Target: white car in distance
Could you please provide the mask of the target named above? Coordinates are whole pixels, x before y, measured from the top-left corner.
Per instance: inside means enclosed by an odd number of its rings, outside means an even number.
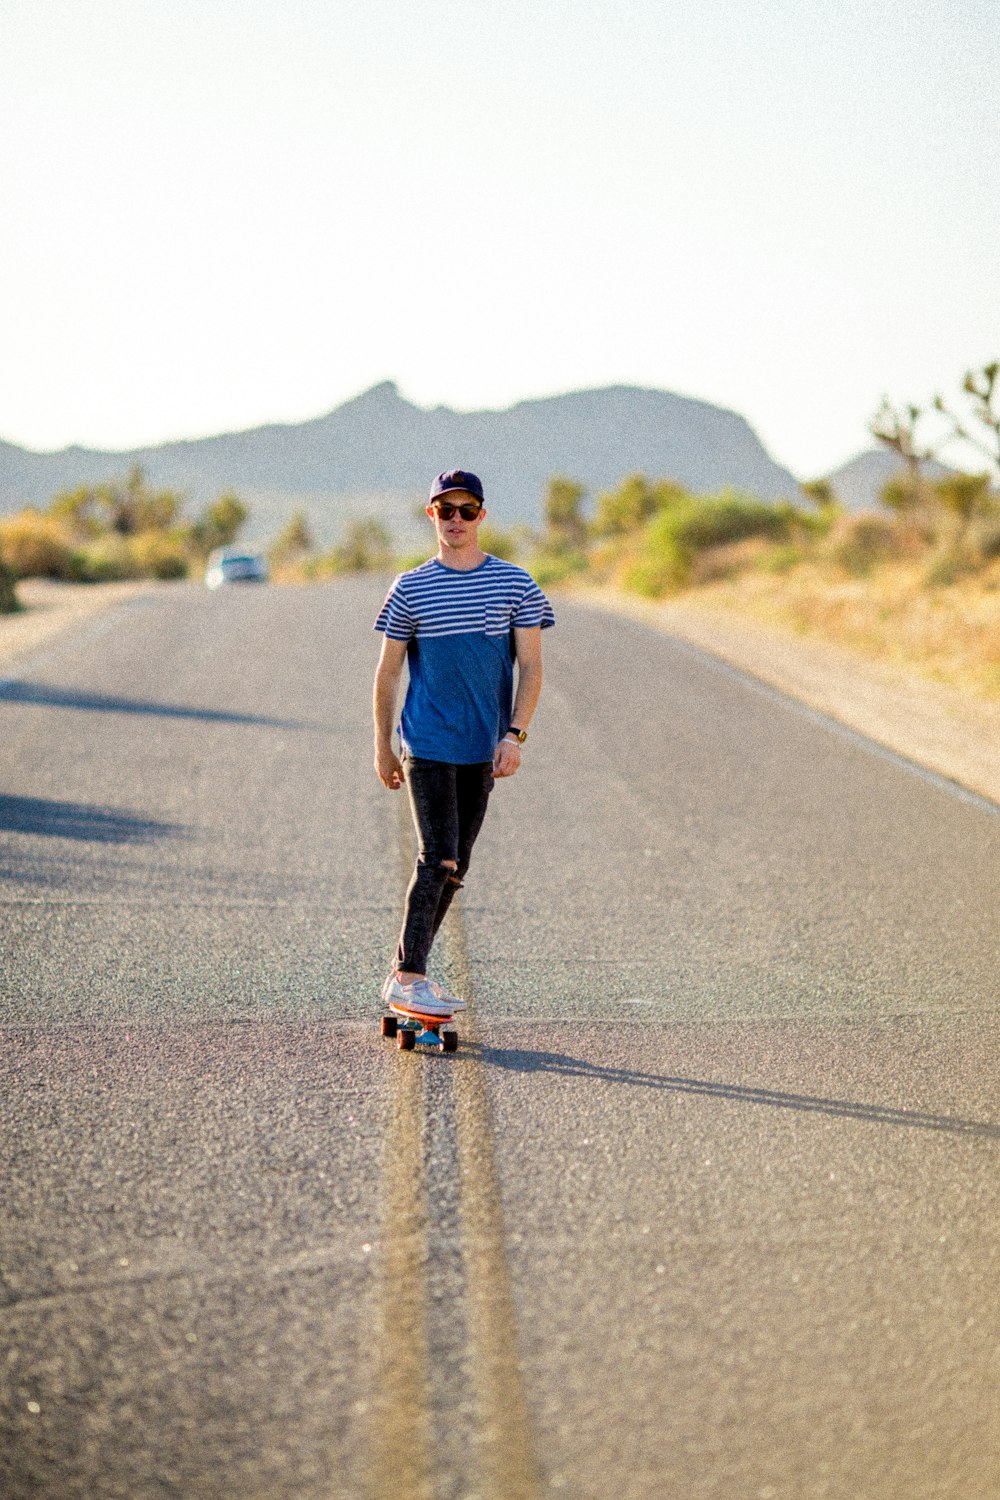
[[[257,582],[266,583],[268,579],[268,567],[265,558],[241,548],[230,546],[214,550],[208,557],[204,580],[206,587],[214,589],[227,584],[242,582]]]

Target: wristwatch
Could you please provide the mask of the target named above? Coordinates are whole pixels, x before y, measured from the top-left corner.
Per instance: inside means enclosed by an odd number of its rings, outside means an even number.
[[[515,737],[519,744],[523,744],[526,740],[528,736],[527,730],[521,729],[516,726],[511,725],[506,732],[505,738],[511,736]]]

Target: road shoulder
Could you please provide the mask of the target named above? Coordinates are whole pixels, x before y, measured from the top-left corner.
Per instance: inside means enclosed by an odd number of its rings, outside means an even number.
[[[791,635],[743,617],[685,601],[652,602],[588,586],[567,593],[575,602],[634,618],[707,651],[910,760],[1000,804],[1000,706],[894,666],[869,660],[831,643]]]
[[[93,584],[71,583],[41,578],[32,578],[17,583],[17,595],[22,608],[18,613],[0,616],[0,670],[16,665],[18,661],[69,631],[75,626],[109,608],[164,586],[147,580]]]

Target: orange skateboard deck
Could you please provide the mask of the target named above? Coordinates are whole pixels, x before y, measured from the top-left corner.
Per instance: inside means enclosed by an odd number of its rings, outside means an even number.
[[[400,1050],[413,1050],[418,1044],[441,1051],[450,1052],[457,1050],[458,1032],[449,1024],[454,1021],[454,1014],[431,1015],[412,1007],[408,1007],[397,1002],[389,1004],[390,1015],[383,1016],[381,1023],[381,1035],[388,1037],[395,1037]]]

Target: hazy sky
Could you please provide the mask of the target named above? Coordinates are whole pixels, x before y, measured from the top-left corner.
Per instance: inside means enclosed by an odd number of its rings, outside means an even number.
[[[1000,356],[1000,4],[993,0],[584,0],[0,0],[0,438],[41,449],[74,443],[115,448],[319,415],[384,378],[420,405],[503,406],[527,397],[613,382],[656,386],[733,407],[749,419],[775,457],[808,478],[868,447],[866,422],[884,391],[899,402],[956,389],[965,369]]]

